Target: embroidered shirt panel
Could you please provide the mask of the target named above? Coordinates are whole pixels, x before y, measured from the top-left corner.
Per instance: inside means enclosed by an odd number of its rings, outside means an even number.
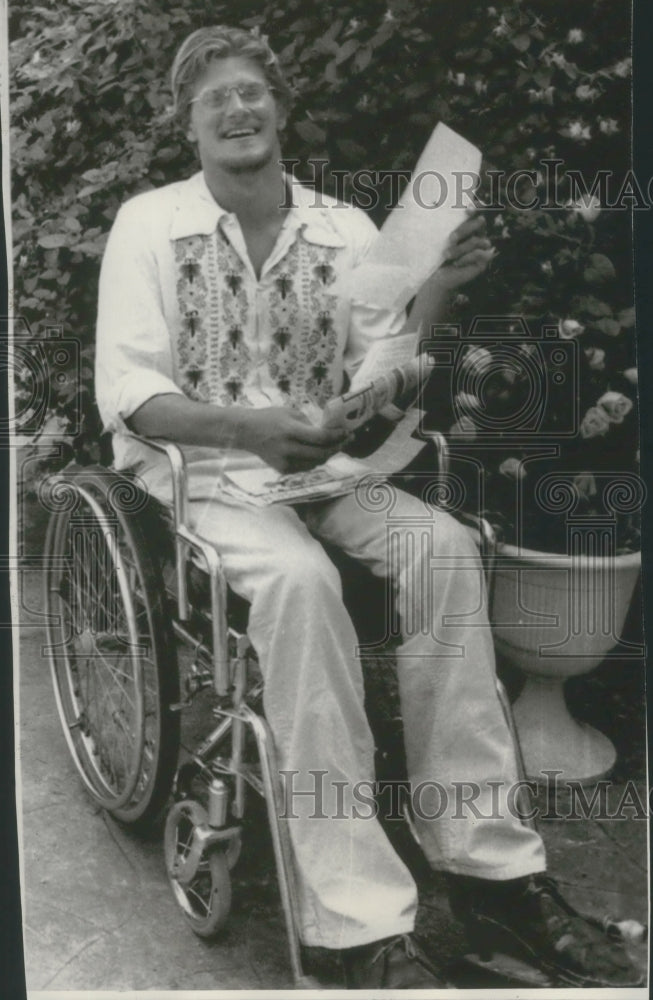
[[[342,381],[342,360],[336,328],[335,263],[339,247],[320,246],[304,239],[299,228],[285,255],[257,281],[220,224],[211,235],[193,235],[173,241],[180,326],[175,339],[180,386],[193,399],[223,405],[257,405],[250,390],[255,389],[283,403],[300,406],[308,401],[322,407],[339,389]]]

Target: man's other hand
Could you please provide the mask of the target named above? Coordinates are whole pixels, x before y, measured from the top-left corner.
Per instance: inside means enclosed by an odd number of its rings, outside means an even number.
[[[241,414],[242,419],[239,446],[256,454],[268,464],[283,474],[309,470],[321,464],[334,454],[341,450],[347,439],[347,433],[338,429],[329,429],[313,426],[304,414],[284,407],[271,407],[260,409],[242,409]]]
[[[472,280],[484,271],[496,252],[486,234],[486,223],[482,216],[472,215],[457,227],[451,235],[445,253],[445,261],[436,273],[435,278],[442,288],[454,289]]]

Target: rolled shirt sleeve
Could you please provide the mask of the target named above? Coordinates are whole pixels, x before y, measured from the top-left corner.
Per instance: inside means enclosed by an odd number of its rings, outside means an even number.
[[[350,381],[362,362],[367,352],[374,341],[398,335],[404,329],[406,322],[406,314],[404,310],[395,310],[377,307],[357,301],[353,294],[350,305],[349,328],[344,357],[344,369]],[[373,222],[362,211],[358,210],[353,215],[356,221],[354,230],[356,247],[353,268],[361,263],[377,237],[378,231]],[[355,274],[350,277],[351,286],[355,285]]]
[[[164,315],[157,264],[154,254],[147,244],[147,230],[133,205],[128,203],[119,210],[108,240],[100,274],[96,346],[96,397],[105,430],[121,433],[126,430],[125,420],[153,396],[172,393],[183,395],[181,388],[175,383],[170,335]]]

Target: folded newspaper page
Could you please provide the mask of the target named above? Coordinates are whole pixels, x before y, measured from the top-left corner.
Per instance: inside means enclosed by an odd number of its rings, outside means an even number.
[[[397,205],[387,218],[377,238],[362,263],[342,280],[342,292],[356,302],[397,310],[403,309],[423,284],[445,260],[447,241],[473,204],[472,190],[477,184],[483,155],[477,148],[444,124],[439,122],[432,134]]]
[[[397,418],[402,415],[402,410],[388,411],[388,407],[396,407],[400,400],[413,398],[417,395],[424,358],[415,356],[419,335],[419,331],[379,340],[372,344],[354,377],[348,392],[328,402],[322,414],[322,426],[350,430],[360,427],[378,413]]]
[[[423,449],[423,441],[412,437],[424,414],[417,408],[408,411],[379,448],[371,455],[363,459],[355,459],[343,453],[339,453],[320,466],[308,471],[284,475],[268,466],[249,470],[237,470],[226,474],[227,481],[222,488],[226,494],[254,506],[262,507],[274,504],[287,504],[313,502],[332,498],[352,492],[361,478],[371,472],[386,476],[402,470]]]

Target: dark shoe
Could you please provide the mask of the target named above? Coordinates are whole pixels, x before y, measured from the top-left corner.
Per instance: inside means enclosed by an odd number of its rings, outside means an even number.
[[[484,961],[492,958],[493,953],[503,953],[523,960],[563,983],[576,986],[615,987],[641,986],[644,977],[634,966],[625,949],[623,940],[608,935],[598,919],[578,913],[564,898],[551,878],[540,874],[528,878],[499,882],[456,876],[450,877],[450,901],[453,913],[464,924],[472,947]]]
[[[400,935],[342,951],[342,960],[348,989],[442,989],[446,985],[435,974],[426,958],[410,935]]]

